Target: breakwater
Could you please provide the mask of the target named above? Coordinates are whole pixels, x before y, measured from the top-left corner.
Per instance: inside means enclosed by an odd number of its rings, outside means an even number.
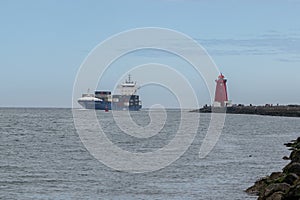
[[[220,113],[224,113],[224,112],[232,114],[245,114],[262,115],[279,116],[296,117],[300,117],[300,105],[283,105],[285,106],[279,105],[274,106],[270,105],[260,106],[255,106],[249,105],[251,106],[238,105],[234,105],[236,106],[224,107],[219,107],[205,106],[199,109],[191,111],[192,112],[209,113],[213,112]]]
[[[298,139],[284,145],[290,148],[292,151],[289,157],[283,157],[283,159],[290,160],[290,163],[283,168],[282,172],[274,172],[270,175],[259,180],[255,182],[255,184],[246,190],[247,193],[258,196],[258,200],[296,200],[300,199],[300,136]]]

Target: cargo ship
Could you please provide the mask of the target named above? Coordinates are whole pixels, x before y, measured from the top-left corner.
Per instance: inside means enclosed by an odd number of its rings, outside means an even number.
[[[87,109],[108,110],[124,110],[137,111],[141,109],[142,107],[142,103],[139,97],[140,96],[136,94],[138,89],[136,82],[132,81],[130,75],[128,75],[128,79],[125,80],[125,82],[119,85],[118,88],[120,90],[120,94],[112,94],[111,91],[95,91],[94,94],[89,93],[83,94],[82,93],[82,97],[78,99],[78,102],[83,108]]]

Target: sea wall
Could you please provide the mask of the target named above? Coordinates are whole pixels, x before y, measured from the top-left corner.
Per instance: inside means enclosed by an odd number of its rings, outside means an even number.
[[[275,106],[268,105],[264,106],[250,106],[236,105],[238,106],[234,106],[223,108],[214,107],[208,106],[204,106],[204,107],[197,110],[191,111],[194,112],[208,113],[215,112],[224,112],[232,114],[247,114],[262,115],[279,116],[296,117],[300,117],[300,106],[298,105]]]
[[[246,192],[251,195],[257,195],[259,200],[300,200],[300,136],[298,139],[293,141],[290,143],[284,144],[292,151],[289,157],[284,157],[283,159],[291,160],[289,164],[285,166],[281,172],[274,172],[268,176],[260,179],[261,180],[256,181],[254,185],[247,189]]]

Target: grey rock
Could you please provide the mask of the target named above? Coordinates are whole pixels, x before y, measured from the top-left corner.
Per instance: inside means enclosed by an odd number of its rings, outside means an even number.
[[[299,176],[300,174],[300,163],[294,162],[292,162],[289,164],[283,169],[284,173],[293,173]]]
[[[290,185],[293,185],[296,181],[297,179],[298,181],[299,177],[297,174],[291,173],[287,175],[283,180],[283,182],[284,182]]]
[[[266,197],[270,196],[274,193],[279,191],[285,193],[289,191],[290,189],[290,185],[286,183],[275,183],[268,185],[265,189],[264,196]]]
[[[271,196],[266,198],[266,200],[284,200],[284,193],[279,191],[280,192],[276,192],[271,195]]]

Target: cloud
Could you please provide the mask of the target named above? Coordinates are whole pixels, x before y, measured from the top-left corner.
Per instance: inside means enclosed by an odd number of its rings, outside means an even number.
[[[225,55],[284,55],[288,54],[295,55],[300,55],[300,37],[294,36],[284,36],[276,34],[265,34],[261,36],[256,38],[236,39],[196,39],[201,44],[213,55],[217,55],[221,56]]]
[[[283,34],[276,31],[271,30],[255,37],[241,38],[210,38],[206,39],[200,38],[195,39],[198,43],[206,49],[210,55],[215,56],[239,56],[245,55],[268,56],[275,56],[275,59],[281,62],[300,62],[300,33],[299,31],[287,34]],[[133,52],[134,56],[145,57],[166,57],[175,56],[167,52],[156,50],[146,49]],[[196,52],[191,48],[190,49],[185,40],[175,40],[170,42],[177,48],[183,48],[187,50],[192,54]]]
[[[276,60],[282,62],[291,63],[300,62],[300,56],[298,57],[291,57],[279,58]]]

